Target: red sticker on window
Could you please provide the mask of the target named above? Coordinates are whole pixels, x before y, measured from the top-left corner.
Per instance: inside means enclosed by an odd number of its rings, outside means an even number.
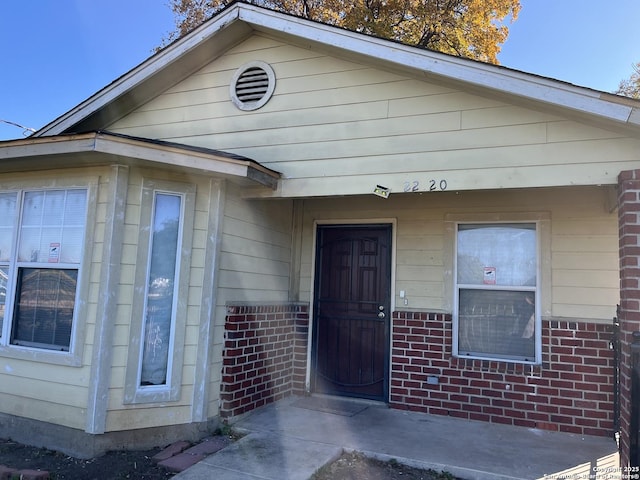
[[[59,262],[60,254],[60,243],[50,243],[48,261],[50,263],[57,263]]]
[[[496,268],[494,267],[484,267],[483,283],[486,284],[491,285],[495,285],[496,283]]]

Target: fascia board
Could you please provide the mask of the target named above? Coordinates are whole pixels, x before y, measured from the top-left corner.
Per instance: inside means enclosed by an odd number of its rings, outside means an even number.
[[[194,170],[207,172],[218,175],[224,175],[248,179],[273,189],[277,188],[278,174],[250,161],[230,159],[212,154],[181,150],[177,147],[162,146],[130,139],[108,136],[110,135],[98,134],[96,138],[95,151],[111,155],[126,157],[169,165]]]
[[[423,50],[382,39],[368,36],[299,18],[290,17],[248,5],[243,5],[239,12],[239,19],[249,23],[257,29],[267,29],[296,37],[303,41],[316,42],[330,46],[404,68],[408,67],[419,71],[427,78],[434,76],[461,82],[500,93],[514,95],[526,99],[593,115],[619,123],[639,127],[640,123],[638,119],[640,107],[613,102],[602,98],[603,92],[581,87],[519,71],[427,50]]]
[[[167,148],[145,143],[98,135],[96,139],[95,151],[106,154],[160,163],[197,170],[242,177],[247,177],[247,162],[243,162],[218,158],[211,155],[187,153],[177,148]]]
[[[227,158],[204,152],[196,152],[183,150],[178,147],[165,146],[132,139],[123,138],[102,133],[89,133],[70,136],[42,137],[8,142],[4,145],[0,144],[0,160],[17,159],[32,157],[42,157],[54,155],[66,155],[82,153],[94,153],[138,161],[158,163],[208,173],[248,179],[271,188],[275,188],[279,177],[277,173],[249,161]]]
[[[88,152],[94,150],[95,140],[95,134],[83,134],[65,138],[27,139],[0,143],[0,161],[4,160],[49,155],[59,155]]]

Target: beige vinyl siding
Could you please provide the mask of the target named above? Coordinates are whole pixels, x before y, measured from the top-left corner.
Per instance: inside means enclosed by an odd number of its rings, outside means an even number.
[[[107,416],[106,431],[125,430],[127,424],[113,421],[113,411],[124,408],[123,403],[124,394],[125,374],[128,362],[128,351],[129,341],[132,336],[140,334],[131,331],[131,324],[133,295],[143,295],[143,286],[137,292],[134,288],[135,271],[140,223],[140,204],[142,184],[142,176],[135,170],[130,172],[128,182],[127,201],[125,211],[123,245],[120,267],[120,275],[117,310],[113,342],[111,377],[107,410]]]
[[[166,407],[159,408],[157,405],[152,407],[141,407],[134,409],[110,410],[107,419],[109,424],[114,425],[122,425],[127,427],[118,430],[131,430],[145,428],[149,428],[161,425],[176,425],[190,423],[191,406],[187,405]]]
[[[55,364],[44,357],[38,360],[40,354],[48,355],[46,350],[32,349],[34,360],[11,358],[11,351],[14,347],[8,347],[8,356],[0,357],[3,367],[0,371],[0,403],[4,414],[15,415],[83,430],[85,426],[85,414],[87,407],[90,370],[94,340],[97,303],[101,265],[102,237],[99,233],[104,230],[105,194],[109,170],[98,168],[77,170],[69,168],[62,179],[59,171],[51,171],[3,175],[0,181],[0,190],[22,188],[36,189],[43,188],[65,188],[71,185],[82,187],[97,181],[97,190],[95,202],[89,202],[87,212],[90,224],[86,224],[86,234],[94,240],[85,259],[90,265],[83,265],[83,280],[89,282],[83,313],[76,316],[74,328],[83,332],[77,339],[81,344],[75,346],[81,353],[80,364],[76,366]]]
[[[261,193],[272,196],[311,196],[364,193],[379,182],[399,193],[408,178],[418,177],[423,183],[434,177],[446,179],[450,190],[585,184],[615,184],[618,171],[636,167],[640,158],[640,142],[610,131],[582,124],[557,115],[458,90],[455,86],[440,85],[286,44],[260,34],[256,34],[191,76],[109,128],[122,133],[159,138],[233,152],[250,157],[284,174],[282,189],[275,193]],[[253,112],[242,112],[234,107],[229,97],[229,83],[237,68],[250,60],[261,60],[270,64],[276,73],[277,84],[274,96],[263,108]]]
[[[48,392],[50,387],[45,384],[40,391],[38,397],[34,398],[17,395],[13,392],[9,394],[0,393],[0,402],[2,405],[2,413],[31,419],[77,429],[83,429],[85,420],[83,412],[85,410],[75,405],[68,405],[64,403],[56,403],[47,398],[43,398],[42,392]]]
[[[229,184],[225,206],[218,286],[219,304],[225,304],[230,301],[241,302],[288,301],[289,279],[289,269],[291,250],[291,225],[292,205],[290,201],[270,201],[264,202],[241,199],[238,189]]]
[[[84,429],[84,413],[87,403],[87,386],[89,374],[89,368],[85,366],[79,368],[3,358],[2,362],[4,366],[0,375],[0,402],[3,414],[10,414],[79,429]]]
[[[574,187],[561,189],[511,190],[498,191],[391,195],[387,201],[373,196],[350,198],[348,210],[344,208],[344,200],[338,199],[305,200],[300,287],[302,301],[310,301],[312,287],[314,222],[378,220],[394,219],[396,223],[395,308],[399,310],[412,310],[450,313],[453,299],[449,298],[451,275],[447,270],[452,263],[453,245],[446,245],[445,216],[452,213],[462,217],[466,214],[500,213],[502,218],[508,221],[510,213],[543,212],[551,218],[550,251],[541,254],[551,260],[550,288],[542,288],[541,292],[550,291],[551,299],[543,299],[543,305],[549,305],[550,311],[545,317],[573,318],[608,321],[614,316],[619,297],[618,262],[617,214],[608,210],[609,187]],[[406,292],[408,306],[398,297],[401,289]]]
[[[240,189],[232,184],[227,184],[223,219],[214,332],[213,358],[209,387],[209,417],[218,415],[219,395],[222,365],[222,353],[224,345],[224,324],[226,316],[226,307],[228,303],[275,304],[289,301],[290,268],[291,258],[291,232],[292,202],[288,200],[263,201],[247,200],[242,198]]]
[[[607,208],[597,196],[587,196],[558,204],[556,216],[552,217],[553,282],[554,292],[553,310],[555,315],[566,317],[579,317],[586,309],[593,317],[611,319],[615,314],[615,306],[619,301],[619,266],[618,221],[616,212],[600,216],[594,214],[599,208]]]
[[[187,423],[191,421],[196,350],[200,341],[199,335],[200,313],[203,298],[204,252],[206,244],[208,221],[208,199],[210,194],[209,179],[204,176],[195,176],[134,168],[130,170],[125,218],[124,245],[121,261],[121,270],[118,309],[114,334],[111,379],[107,409],[107,431],[115,431]],[[144,285],[134,285],[135,274],[140,248],[145,256],[148,245],[138,245],[139,233],[142,224],[150,219],[140,219],[143,179],[176,182],[187,185],[196,184],[195,217],[193,228],[192,244],[182,246],[191,252],[191,263],[188,279],[186,318],[184,323],[185,335],[181,363],[172,367],[182,369],[179,400],[161,403],[123,404],[127,368],[136,368],[138,358],[129,358],[129,342],[132,337],[141,334],[131,329],[133,295],[144,295]]]

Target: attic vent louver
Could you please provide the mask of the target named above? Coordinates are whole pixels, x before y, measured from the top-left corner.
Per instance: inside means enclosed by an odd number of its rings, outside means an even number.
[[[246,111],[256,110],[265,105],[272,95],[275,89],[275,74],[272,68],[266,63],[259,61],[252,61],[240,67],[235,73],[230,85],[230,94],[232,102],[241,110]]]

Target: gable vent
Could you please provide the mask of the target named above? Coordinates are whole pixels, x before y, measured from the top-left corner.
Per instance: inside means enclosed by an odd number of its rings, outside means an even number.
[[[260,108],[268,102],[272,95],[275,89],[275,74],[272,68],[267,64],[260,61],[253,61],[244,65],[237,70],[230,85],[230,94],[232,102],[241,110],[246,111],[255,110]]]

